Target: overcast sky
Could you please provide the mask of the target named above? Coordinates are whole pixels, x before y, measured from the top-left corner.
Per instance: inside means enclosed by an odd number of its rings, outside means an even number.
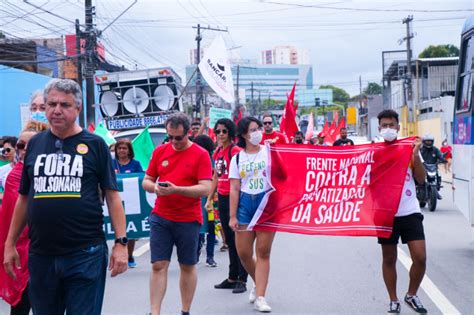
[[[315,85],[332,84],[345,89],[352,95],[358,94],[359,80],[361,75],[364,87],[368,81],[380,82],[382,75],[382,51],[405,49],[405,43],[398,42],[406,36],[406,27],[401,21],[409,15],[413,15],[413,31],[415,35],[413,42],[414,56],[418,55],[427,45],[450,44],[459,46],[461,29],[466,17],[474,13],[474,0],[409,1],[405,0],[394,1],[342,0],[300,1],[280,0],[258,1],[240,1],[178,0],[174,1],[152,0],[140,0],[104,31],[101,40],[111,61],[133,68],[136,63],[140,69],[171,65],[184,78],[184,68],[189,62],[189,49],[196,47],[196,30],[191,27],[197,24],[228,29],[227,33],[204,30],[202,45],[208,45],[218,32],[222,34],[228,48],[241,46],[230,51],[234,57],[258,60],[261,49],[270,49],[277,45],[289,45],[310,49]],[[30,1],[46,10],[59,14],[63,20],[19,1],[0,0],[0,29],[8,35],[20,37],[56,37],[62,34],[74,32],[73,20],[77,18],[84,24],[84,0],[74,0]],[[92,0],[96,7],[98,28],[103,29],[116,17],[132,4],[135,0]]]

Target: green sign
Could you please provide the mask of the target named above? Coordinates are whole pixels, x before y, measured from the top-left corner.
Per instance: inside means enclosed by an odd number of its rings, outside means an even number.
[[[232,119],[232,110],[226,109],[210,107],[209,118],[209,127],[213,129],[218,119],[225,118]]]
[[[148,238],[150,229],[148,218],[154,205],[156,198],[155,194],[146,192],[142,187],[142,183],[145,173],[130,173],[128,174],[117,174],[117,182],[123,205],[125,210],[127,223],[126,228],[127,237],[130,239],[143,238]],[[112,226],[106,204],[103,206],[104,216],[104,231],[107,239],[115,239],[115,233]]]

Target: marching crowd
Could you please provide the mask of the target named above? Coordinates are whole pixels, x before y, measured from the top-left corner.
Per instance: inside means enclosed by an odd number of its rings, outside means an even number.
[[[34,94],[31,100],[31,119],[17,137],[3,138],[2,153],[4,164],[0,169],[0,184],[3,188],[3,200],[0,212],[0,250],[4,267],[0,272],[0,297],[11,305],[11,314],[29,314],[30,309],[37,315],[74,314],[101,314],[107,268],[114,277],[136,266],[133,256],[135,241],[127,238],[125,231],[126,219],[116,180],[116,173],[146,172],[142,185],[145,190],[156,195],[156,200],[150,217],[150,314],[159,314],[166,291],[168,270],[175,246],[180,270],[181,313],[189,315],[197,283],[197,264],[202,247],[206,244],[206,265],[215,268],[214,254],[216,219],[220,220],[229,260],[228,274],[214,289],[230,289],[234,293],[249,292],[249,301],[258,312],[273,311],[265,295],[269,281],[271,251],[275,232],[247,230],[262,199],[271,187],[266,169],[268,158],[264,143],[284,144],[289,142],[285,135],[275,131],[272,115],[263,115],[262,120],[252,117],[244,117],[237,124],[229,119],[219,119],[213,127],[217,143],[204,134],[205,124],[193,122],[183,113],[171,114],[166,121],[167,142],[155,148],[146,171],[135,159],[130,140],[119,140],[112,149],[114,158],[103,139],[78,126],[77,119],[82,107],[82,94],[79,86],[72,80],[53,79],[49,82],[43,92]],[[381,245],[383,278],[389,295],[388,313],[400,314],[401,305],[396,288],[397,278],[396,265],[398,238],[408,245],[413,263],[409,273],[410,282],[403,300],[417,313],[428,313],[416,295],[426,269],[426,254],[422,215],[415,195],[403,193],[395,219],[392,237],[378,240]],[[403,191],[415,191],[415,182],[425,182],[425,173],[420,153],[421,139],[414,141],[413,154]],[[395,142],[399,128],[398,113],[385,109],[378,116],[380,134],[388,144]],[[110,254],[104,238],[102,205],[106,200],[116,238]],[[347,136],[347,130],[342,128],[340,137],[334,145],[355,145]],[[309,140],[311,144],[325,146],[325,134],[321,133]],[[295,144],[304,144],[304,134],[296,133],[291,141]]]

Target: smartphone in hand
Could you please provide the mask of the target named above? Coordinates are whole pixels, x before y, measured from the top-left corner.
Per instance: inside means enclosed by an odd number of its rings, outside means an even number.
[[[158,186],[163,187],[169,187],[169,184],[165,182],[158,182],[158,184],[157,182]]]

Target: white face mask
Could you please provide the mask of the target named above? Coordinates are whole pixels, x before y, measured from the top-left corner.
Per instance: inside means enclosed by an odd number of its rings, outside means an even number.
[[[390,142],[395,140],[396,138],[397,140],[397,135],[398,131],[395,129],[389,128],[385,128],[380,130],[380,134],[382,138],[386,141]]]
[[[250,137],[249,141],[254,145],[258,145],[261,141],[263,137],[262,131],[258,130],[254,131],[255,132],[250,133]]]

